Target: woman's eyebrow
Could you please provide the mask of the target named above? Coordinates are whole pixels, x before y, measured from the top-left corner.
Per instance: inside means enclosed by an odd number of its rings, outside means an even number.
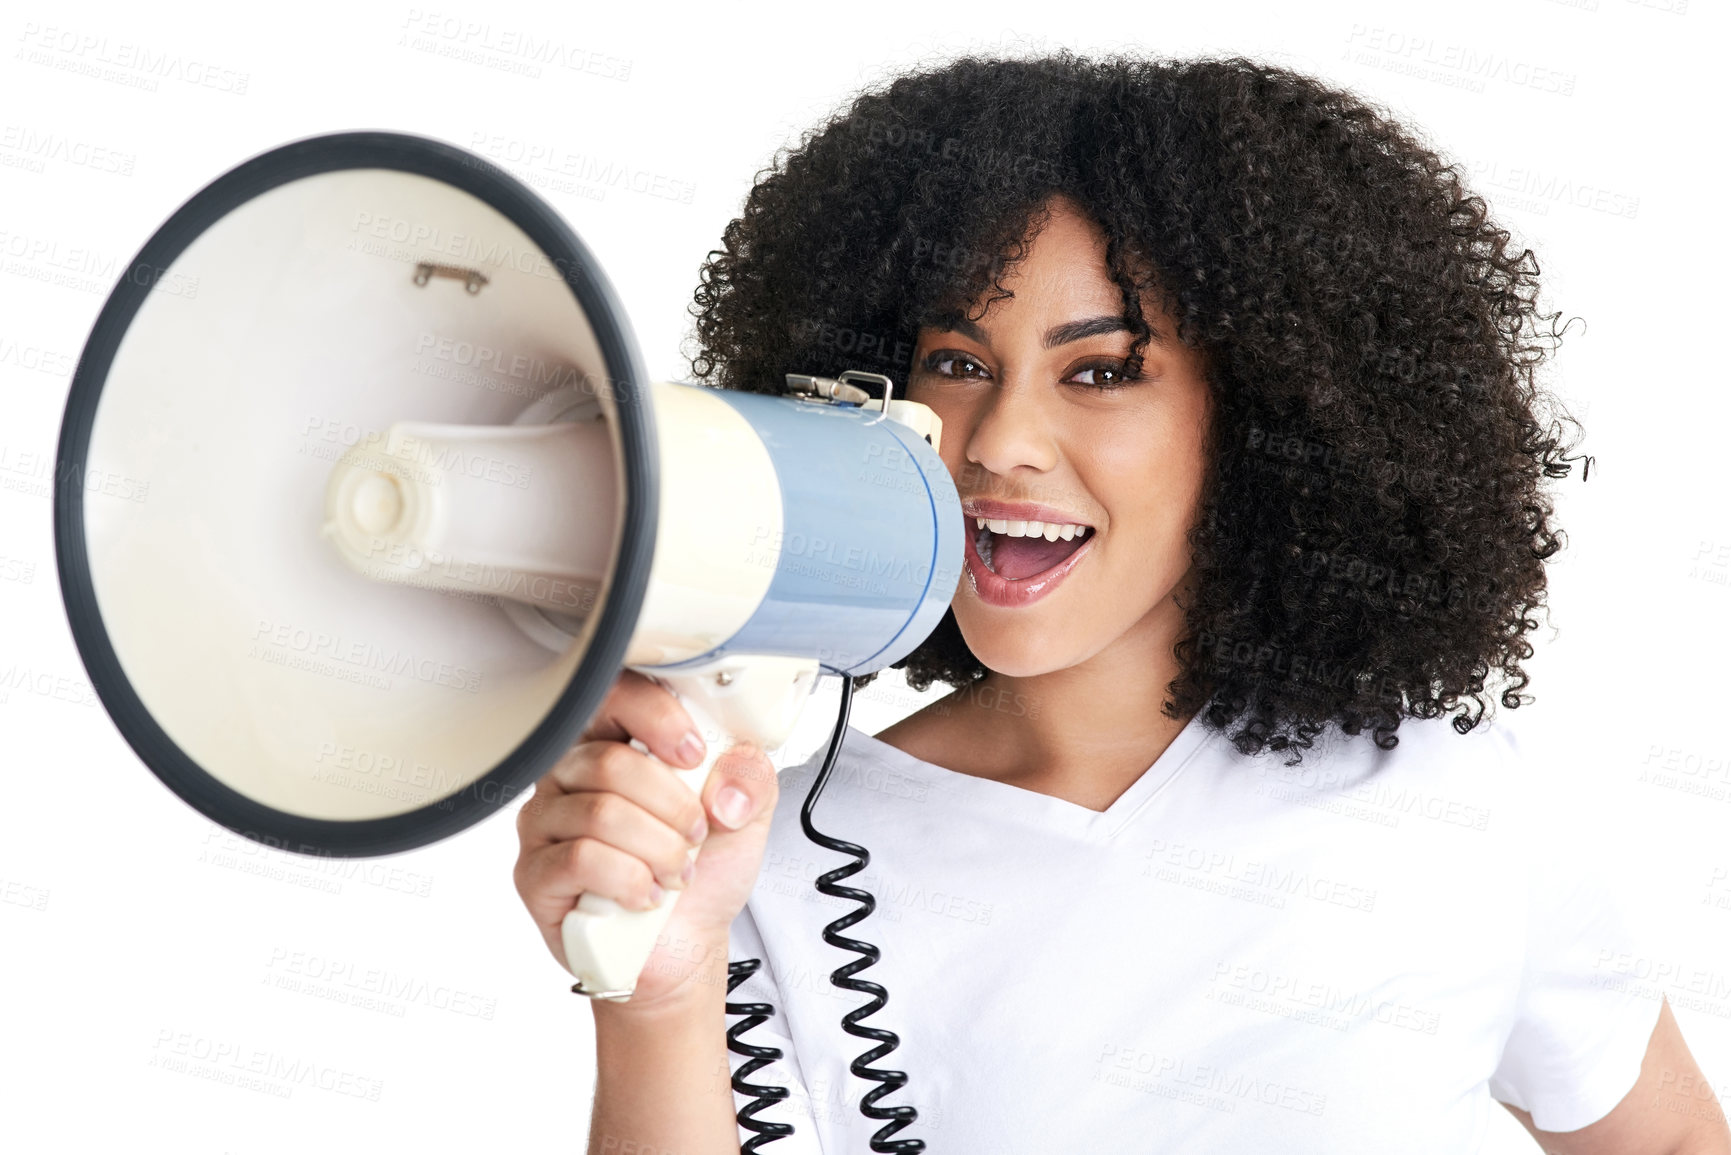
[[[949,331],[959,333],[983,345],[990,344],[986,334],[979,325],[961,314],[948,314],[935,319],[932,326],[940,331]]]
[[[1086,338],[1116,332],[1132,332],[1128,319],[1121,316],[1107,316],[1103,315],[1058,325],[1049,330],[1044,336],[1043,345],[1047,349]],[[1164,339],[1157,330],[1150,327],[1150,340],[1157,344],[1164,344]]]
[[[1122,316],[1103,315],[1056,325],[1046,332],[1043,339],[1043,347],[1049,349],[1086,338],[1111,333],[1132,331],[1128,321]],[[980,326],[965,316],[955,315],[939,319],[935,327],[961,334],[982,344],[990,344],[988,336]],[[1150,339],[1157,344],[1164,344],[1165,340],[1158,330],[1150,328]]]

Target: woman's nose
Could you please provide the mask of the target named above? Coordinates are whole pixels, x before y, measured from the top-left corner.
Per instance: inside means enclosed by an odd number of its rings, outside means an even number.
[[[994,474],[1006,475],[1023,466],[1044,472],[1056,465],[1057,456],[1052,423],[1034,389],[1020,383],[998,384],[986,394],[965,446],[967,460]]]

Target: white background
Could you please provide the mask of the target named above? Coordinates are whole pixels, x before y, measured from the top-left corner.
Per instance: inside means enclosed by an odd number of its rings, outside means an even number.
[[[1415,123],[1467,170],[1502,222],[1539,253],[1550,306],[1577,317],[1550,377],[1585,423],[1593,476],[1559,487],[1571,547],[1553,567],[1552,618],[1530,667],[1539,701],[1521,723],[1576,739],[1583,757],[1552,767],[1558,804],[1580,805],[1582,837],[1634,876],[1654,926],[1651,953],[1605,969],[1666,995],[1721,1099],[1731,1083],[1731,746],[1725,734],[1731,569],[1720,308],[1725,251],[1721,167],[1724,13],[1701,0],[1482,0],[1445,6],[1336,2],[787,5],[457,4],[146,5],[8,1],[0,12],[0,901],[0,1144],[34,1152],[116,1149],[192,1153],[582,1150],[594,1075],[589,1009],[538,939],[511,886],[516,837],[507,813],[441,845],[335,872],[234,839],[175,799],[135,759],[91,694],[61,610],[49,522],[53,452],[70,373],[107,291],[151,232],[195,190],[250,155],[304,135],[365,127],[420,132],[484,153],[537,185],[600,258],[624,302],[655,377],[687,377],[681,346],[698,267],[771,155],[867,84],[957,51],[1021,54],[1052,48],[1259,55],[1348,85]],[[920,701],[890,674],[857,702],[856,724],[877,731]],[[211,1079],[260,1055],[315,1074],[264,1093]],[[821,690],[778,762],[803,760],[831,725],[834,681]],[[1494,1150],[1535,1151],[1516,1123],[1496,1112]],[[381,978],[402,992],[373,1008],[340,1001]],[[524,37],[555,44],[560,57],[520,73]]]

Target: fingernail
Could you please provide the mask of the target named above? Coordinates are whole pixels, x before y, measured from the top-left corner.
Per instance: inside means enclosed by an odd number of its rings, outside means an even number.
[[[688,885],[694,876],[695,870],[695,860],[688,860],[682,872],[682,881]]]
[[[644,909],[652,909],[660,903],[665,893],[664,889],[658,884],[652,884],[649,901]]]
[[[706,819],[700,815],[688,832],[688,841],[694,845],[700,845],[708,835],[708,825]]]
[[[687,766],[694,767],[701,762],[704,755],[705,748],[700,736],[693,730],[687,733],[681,741],[677,749],[678,756]]]
[[[744,792],[730,785],[722,788],[718,794],[715,806],[716,816],[730,828],[736,829],[744,823],[750,811],[750,799]]]

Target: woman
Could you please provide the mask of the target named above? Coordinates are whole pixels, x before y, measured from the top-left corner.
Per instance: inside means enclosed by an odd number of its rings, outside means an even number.
[[[825,833],[867,846],[879,913],[851,931],[882,949],[868,975],[891,993],[869,1025],[896,1030],[901,1048],[873,1066],[907,1071],[908,1086],[857,1106],[869,1083],[848,1067],[868,1046],[838,1024],[863,998],[827,982],[853,955],[823,943],[820,928],[852,907],[816,900],[810,880],[847,860],[806,842],[779,786],[803,792],[815,763],[776,777],[762,754],[731,754],[697,800],[625,742],[635,736],[670,764],[695,765],[686,714],[668,694],[632,674],[522,814],[518,888],[557,958],[560,920],[583,890],[646,906],[663,885],[687,890],[631,1002],[594,1005],[600,1071],[590,1151],[734,1151],[739,1140],[724,1037],[727,954],[767,963],[733,998],[769,1001],[779,1013],[746,1036],[784,1056],[751,1078],[793,1093],[757,1119],[792,1122],[786,1152],[920,1149],[965,1152],[1096,1150],[1462,1151],[1478,1148],[1494,1096],[1555,1152],[1731,1151],[1724,1123],[1677,1107],[1674,1088],[1699,1074],[1668,1009],[1618,988],[1597,961],[1632,949],[1616,908],[1575,869],[1530,853],[1540,832],[1514,735],[1485,716],[1488,677],[1518,707],[1549,558],[1561,545],[1541,483],[1570,471],[1532,375],[1555,337],[1536,302],[1537,271],[1443,162],[1382,113],[1310,79],[1247,61],[1090,61],[1064,53],[1035,62],[964,59],[864,94],[764,174],[703,271],[694,373],[724,388],[775,389],[787,372],[881,371],[943,418],[942,452],[970,516],[968,568],[943,625],[904,664],[916,690],[940,679],[958,691],[873,737],[851,730],[819,811]],[[679,875],[691,843],[704,845],[693,876]],[[902,1134],[889,1107],[918,1107]]]

